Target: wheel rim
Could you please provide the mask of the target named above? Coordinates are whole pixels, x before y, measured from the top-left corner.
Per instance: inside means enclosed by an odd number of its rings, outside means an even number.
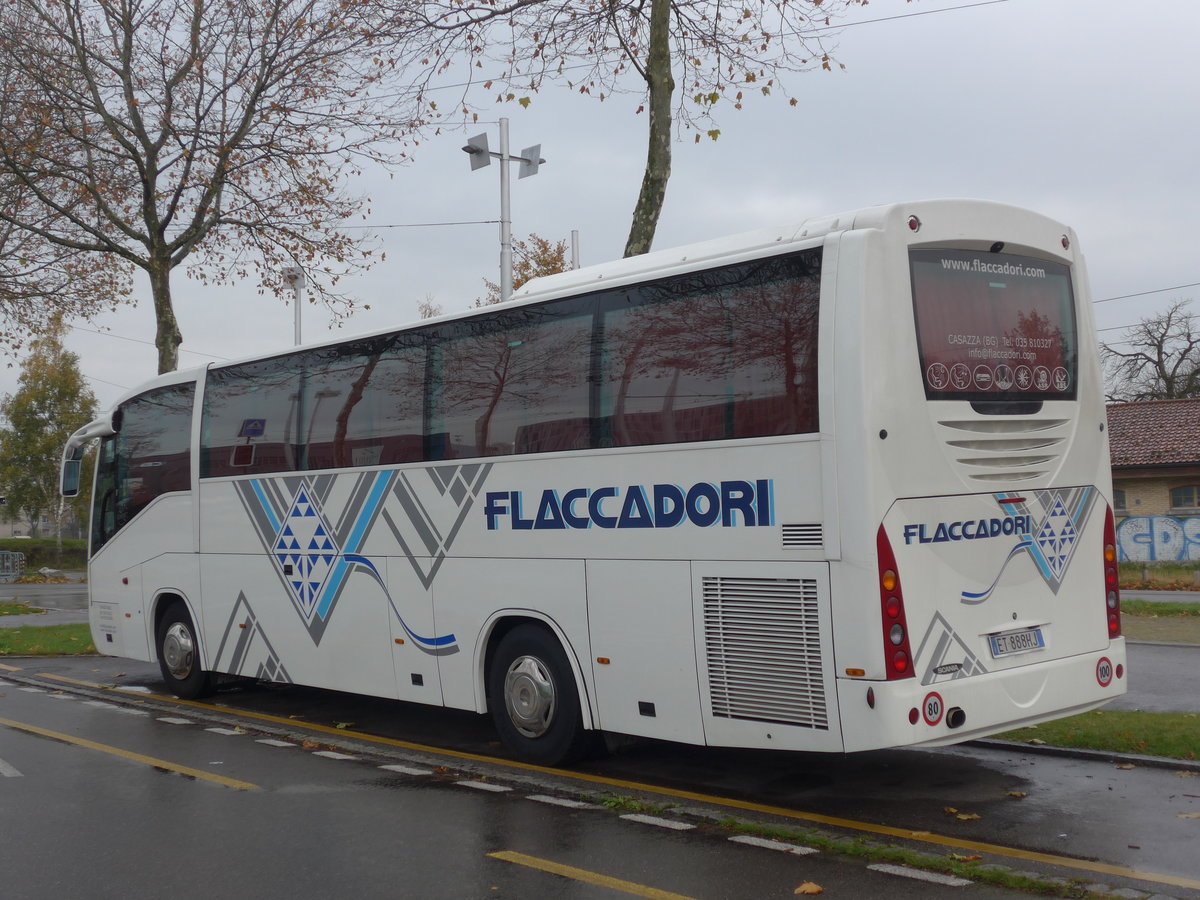
[[[533,656],[520,656],[510,665],[505,678],[504,691],[505,703],[509,717],[519,733],[528,738],[537,738],[545,734],[550,728],[556,708],[555,686],[548,669],[542,661]]]
[[[177,622],[169,626],[164,636],[162,644],[162,659],[166,668],[175,679],[184,680],[191,674],[195,658],[195,644],[192,634],[185,624]]]

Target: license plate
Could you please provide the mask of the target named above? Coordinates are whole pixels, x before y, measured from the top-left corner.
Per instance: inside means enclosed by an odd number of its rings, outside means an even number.
[[[1045,645],[1041,628],[1033,628],[1024,630],[989,636],[991,654],[995,658],[1021,653],[1044,649]]]

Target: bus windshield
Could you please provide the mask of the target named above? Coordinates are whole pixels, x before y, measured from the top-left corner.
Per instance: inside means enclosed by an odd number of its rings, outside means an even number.
[[[1077,337],[1069,267],[1058,263],[1011,254],[939,249],[912,249],[910,255],[913,298],[926,398],[931,400],[1030,401],[1075,399],[1077,376]]]

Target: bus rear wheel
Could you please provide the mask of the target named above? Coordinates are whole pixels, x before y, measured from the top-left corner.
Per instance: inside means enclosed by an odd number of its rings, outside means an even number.
[[[171,691],[181,698],[194,699],[211,694],[215,688],[215,680],[212,674],[201,669],[196,632],[190,616],[182,603],[173,603],[164,613],[157,630],[156,642],[161,674]]]
[[[579,695],[570,665],[558,640],[544,627],[522,624],[503,636],[494,652],[488,674],[489,704],[495,726],[503,742],[523,761],[550,766],[571,762],[585,755],[594,743],[594,734],[584,729]]]

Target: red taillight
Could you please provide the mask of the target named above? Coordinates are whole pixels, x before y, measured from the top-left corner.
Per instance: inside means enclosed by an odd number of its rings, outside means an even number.
[[[1108,633],[1110,638],[1121,637],[1121,621],[1117,547],[1116,549],[1114,519],[1110,507],[1106,511],[1103,552],[1105,597]]]
[[[881,525],[877,534],[877,549],[881,611],[881,621],[885,666],[889,681],[913,676],[912,661],[903,602],[903,592],[894,554],[884,529]]]

